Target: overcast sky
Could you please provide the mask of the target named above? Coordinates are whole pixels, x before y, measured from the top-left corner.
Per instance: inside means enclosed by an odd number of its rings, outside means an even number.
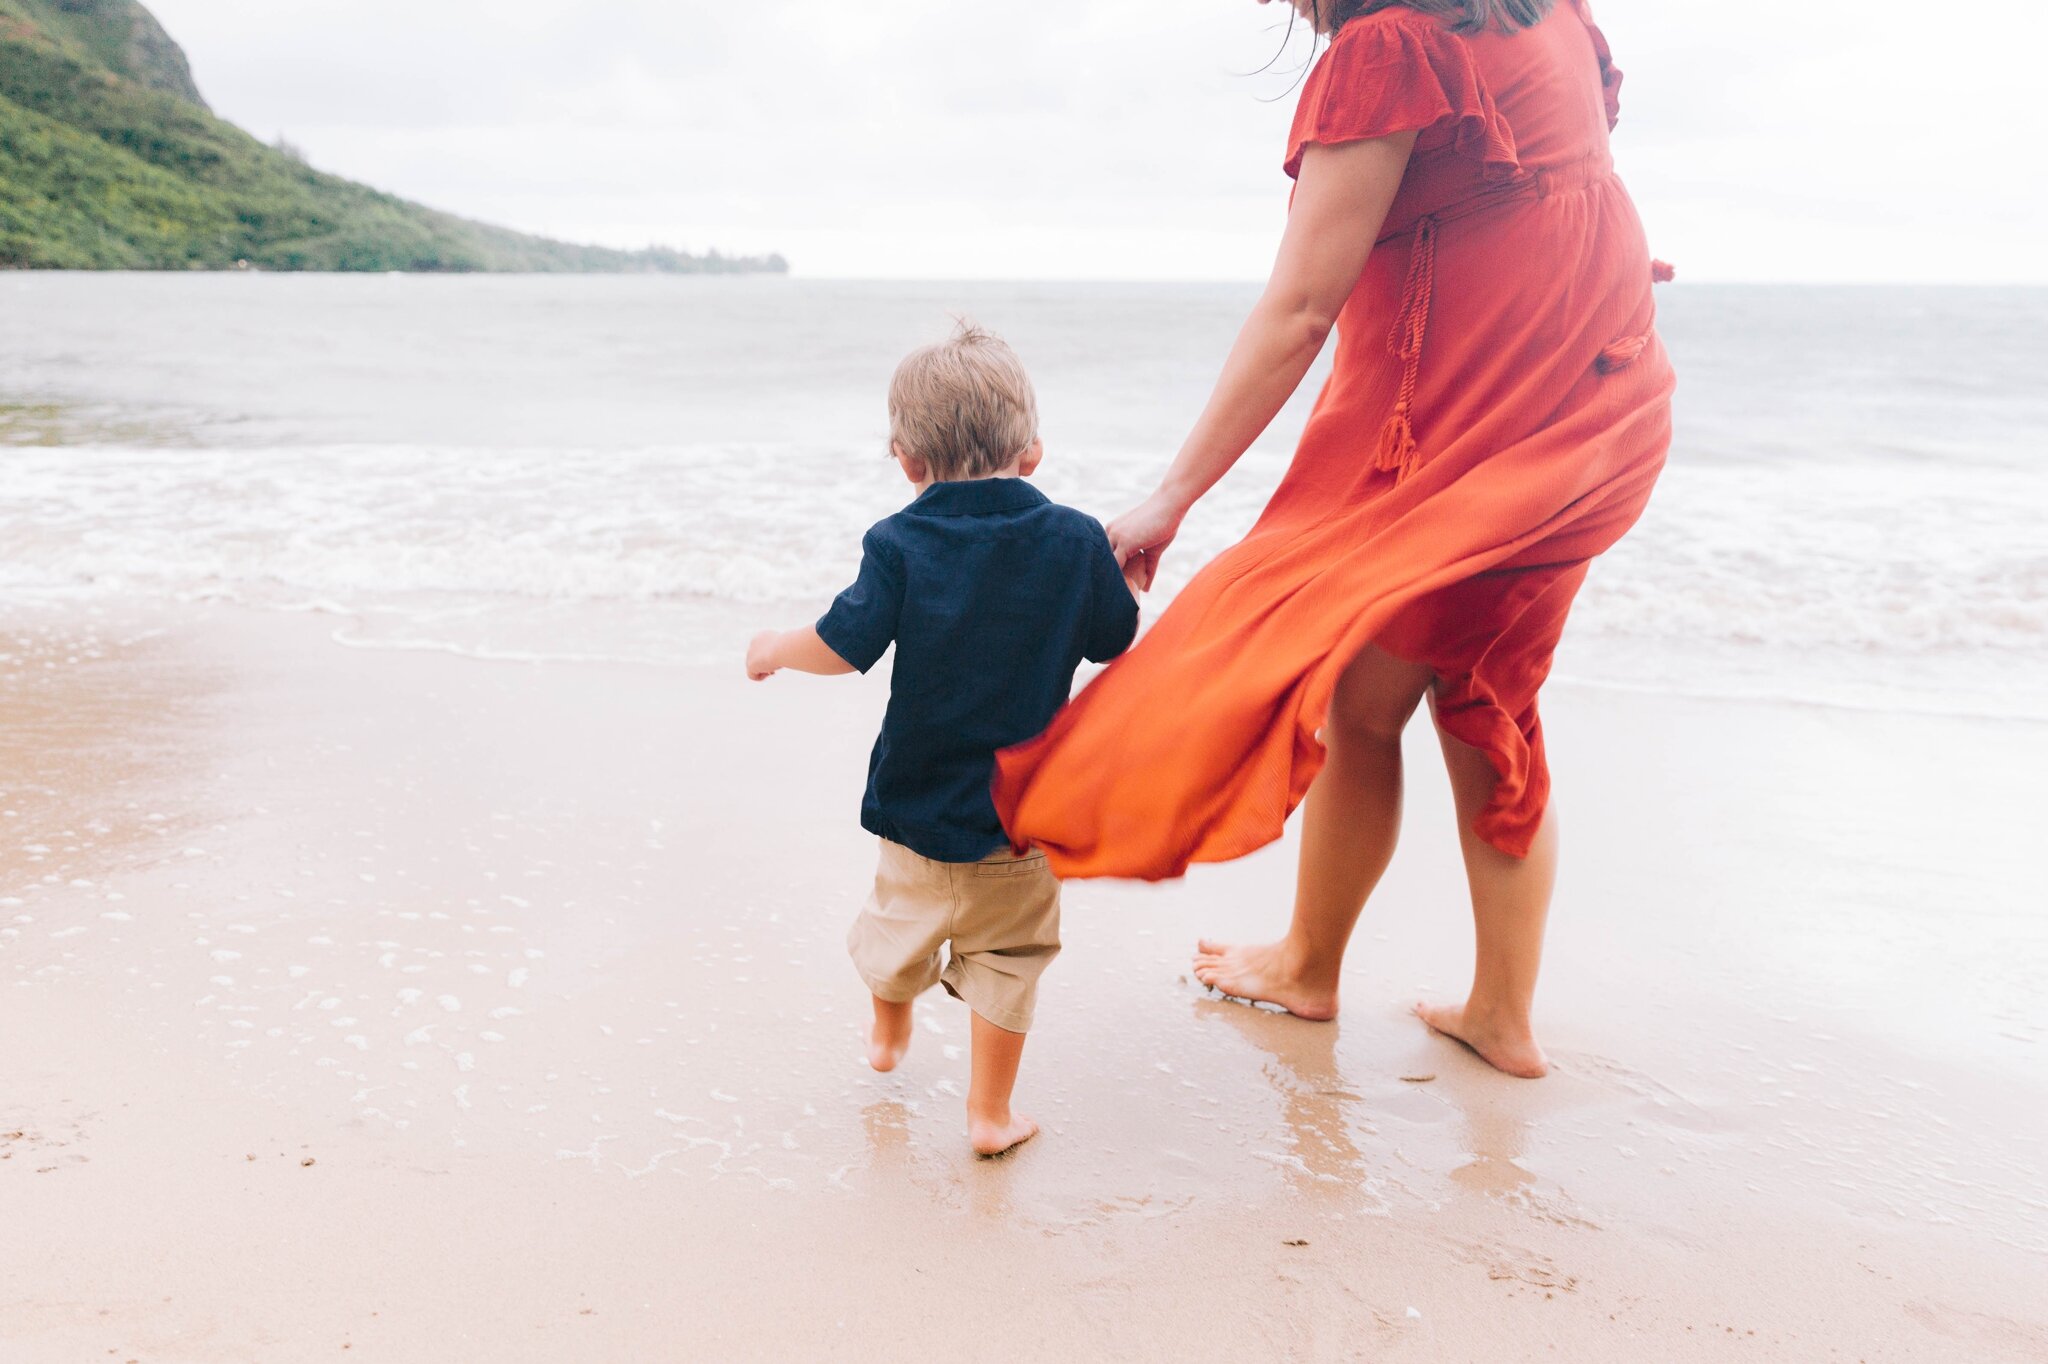
[[[318,165],[453,211],[551,235],[604,243],[785,251],[805,276],[1248,279],[1264,275],[1285,209],[1281,154],[1301,45],[1265,75],[1245,75],[1274,55],[1283,9],[1246,0],[1034,0],[765,0],[148,0],[187,55],[215,110],[267,139],[284,134]],[[2048,152],[2038,70],[2048,25],[2036,0],[1947,5],[1926,0],[1596,0],[1628,81],[1616,154],[1650,225],[1653,249],[1697,280],[2048,280]]]

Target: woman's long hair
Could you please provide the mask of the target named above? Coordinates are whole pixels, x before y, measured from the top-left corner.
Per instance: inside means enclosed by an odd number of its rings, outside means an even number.
[[[1490,29],[1509,33],[1534,25],[1550,11],[1556,0],[1317,0],[1330,11],[1332,29],[1351,19],[1389,8],[1404,7],[1423,13],[1442,17],[1456,32],[1469,33]]]

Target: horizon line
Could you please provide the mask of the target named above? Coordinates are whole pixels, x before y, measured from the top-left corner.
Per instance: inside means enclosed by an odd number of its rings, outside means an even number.
[[[465,279],[484,278],[563,278],[674,279],[698,282],[792,282],[826,284],[1132,286],[1177,287],[1256,287],[1267,282],[1263,276],[974,275],[851,274],[809,273],[798,270],[737,272],[557,270],[277,270],[259,268],[247,270],[40,268],[0,268],[0,277],[21,281],[50,276],[158,276],[183,278],[257,275],[281,277]],[[1974,279],[1837,279],[1689,276],[1682,270],[1669,287],[1916,289],[2048,289],[2048,277],[1998,280]]]

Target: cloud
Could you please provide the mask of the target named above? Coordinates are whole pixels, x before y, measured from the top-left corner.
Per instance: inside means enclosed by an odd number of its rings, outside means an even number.
[[[239,0],[158,0],[156,11],[187,50],[214,107],[265,137],[285,133],[320,165],[456,211],[554,235],[614,243],[786,250],[808,275],[1181,278],[1254,278],[1265,270],[1284,214],[1286,185],[1277,168],[1303,47],[1262,75],[1245,75],[1275,54],[1281,10],[1242,0],[1101,0],[1066,6],[993,6],[953,0],[791,0],[754,7],[687,0],[297,0],[287,7]],[[2029,172],[2043,124],[2023,65],[2043,22],[2017,0],[1974,6],[1968,23],[1891,0],[1847,6],[1598,0],[1628,80],[1619,155],[1661,253],[1682,261],[1690,278],[2045,278],[2033,255],[2045,203]]]

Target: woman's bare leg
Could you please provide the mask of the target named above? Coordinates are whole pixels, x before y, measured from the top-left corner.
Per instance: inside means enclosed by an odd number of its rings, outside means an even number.
[[[1234,997],[1275,1003],[1306,1019],[1327,1020],[1337,1016],[1339,979],[1345,950],[1363,906],[1388,865],[1398,837],[1402,799],[1401,735],[1431,680],[1431,672],[1369,645],[1347,668],[1337,685],[1323,733],[1328,757],[1307,798],[1293,920],[1287,936],[1277,943],[1240,947],[1202,939],[1193,963],[1196,979]]]
[[[1475,832],[1474,823],[1493,793],[1498,776],[1485,754],[1439,731],[1459,819],[1459,830],[1475,919],[1476,959],[1470,997],[1460,1006],[1416,1005],[1416,1014],[1432,1028],[1466,1044],[1491,1065],[1511,1075],[1538,1079],[1547,1072],[1548,1062],[1532,1031],[1531,1012],[1558,857],[1555,813],[1547,813],[1527,858],[1516,858],[1490,845]]]

